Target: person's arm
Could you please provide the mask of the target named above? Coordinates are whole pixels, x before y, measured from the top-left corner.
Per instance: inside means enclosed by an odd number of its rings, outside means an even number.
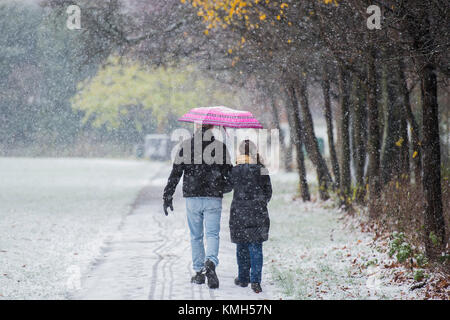
[[[164,202],[163,206],[164,212],[167,217],[168,214],[167,209],[170,208],[173,212],[173,202],[172,204],[173,195],[180,180],[183,174],[184,170],[184,165],[175,161],[173,165],[172,170],[168,179],[168,181],[163,193],[163,202]],[[182,158],[183,152],[183,148],[181,148],[179,152],[179,157]]]
[[[261,175],[262,186],[267,204],[271,199],[272,195],[272,189],[271,180],[269,174],[263,174],[265,175]]]
[[[167,199],[172,198],[178,184],[183,174],[184,169],[182,164],[173,164],[172,170],[168,179],[168,181],[163,194],[163,199]]]

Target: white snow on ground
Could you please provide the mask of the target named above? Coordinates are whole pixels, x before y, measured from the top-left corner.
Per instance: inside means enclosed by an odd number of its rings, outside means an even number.
[[[360,232],[343,213],[338,212],[330,201],[304,203],[299,200],[292,200],[296,190],[297,174],[281,172],[272,176],[274,195],[269,205],[271,220],[270,239],[264,243],[263,293],[255,294],[248,288],[236,287],[233,282],[237,272],[235,249],[229,238],[228,219],[231,194],[226,196],[223,205],[218,273],[221,288],[210,291],[206,285],[191,284],[189,280],[193,273],[191,266],[191,253],[184,201],[181,196],[181,182],[178,187],[174,204],[175,212],[166,217],[162,212],[162,191],[170,170],[168,165],[140,161],[81,159],[0,159],[0,298],[9,299],[238,299],[351,299],[415,298],[415,292],[409,292],[407,286],[394,283],[389,275],[379,267],[381,262],[389,261],[386,254],[376,248],[370,234]],[[130,208],[140,190],[140,195],[133,208]]]
[[[159,169],[160,165],[141,161],[90,159],[42,159],[20,158],[0,158],[0,299],[62,299],[66,297],[67,286],[76,285],[77,276],[84,273],[92,260],[96,257],[103,242],[115,232],[124,215],[128,213],[137,193]],[[74,284],[67,283],[71,278],[76,280]]]
[[[371,234],[362,232],[350,223],[344,223],[352,220],[344,214],[338,211],[330,200],[326,202],[314,202],[304,203],[300,200],[293,201],[296,188],[295,179],[289,179],[290,172],[279,175],[272,176],[272,181],[276,192],[269,206],[271,221],[270,238],[265,247],[266,269],[270,269],[272,279],[281,289],[283,299],[408,299],[417,298],[416,293],[409,291],[409,286],[394,283],[391,277],[379,267],[379,263],[389,263],[393,261],[385,254],[385,248],[376,248]]]
[[[275,288],[267,272],[264,278],[263,285],[264,292],[260,294],[253,293],[250,287],[242,288],[234,285],[234,279],[237,273],[237,269],[235,253],[235,245],[230,242],[228,223],[229,209],[229,201],[225,201],[221,219],[219,264],[216,270],[220,281],[220,288],[216,290],[209,289],[206,284],[200,285],[189,283],[193,275],[189,232],[187,224],[184,199],[182,199],[179,184],[174,203],[174,212],[167,217],[163,214],[161,198],[162,190],[166,183],[170,170],[168,168],[160,171],[144,191],[137,203],[135,210],[125,218],[117,233],[105,246],[102,254],[92,266],[91,270],[84,276],[81,282],[81,289],[72,292],[71,298],[78,299],[193,299],[197,300],[208,299],[273,299]]]

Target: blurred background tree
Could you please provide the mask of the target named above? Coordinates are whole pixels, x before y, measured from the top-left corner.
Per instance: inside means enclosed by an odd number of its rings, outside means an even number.
[[[187,110],[195,107],[212,105],[217,101],[224,101],[234,106],[239,101],[233,93],[225,90],[224,86],[204,76],[192,65],[172,67],[147,67],[136,61],[126,61],[116,56],[111,56],[94,77],[90,78],[79,84],[77,93],[72,100],[72,107],[83,113],[83,123],[91,125],[96,128],[104,127],[108,130],[121,130],[126,131],[123,139],[130,143],[137,143],[143,140],[145,134],[153,132],[164,133],[169,132],[171,128],[180,125],[175,121]]]
[[[72,144],[79,133],[81,114],[72,110],[70,99],[76,92],[78,82],[94,73],[99,62],[84,64],[86,58],[83,48],[84,39],[82,34],[60,27],[66,20],[58,11],[41,8],[36,3],[6,1],[0,4],[1,25],[0,46],[0,58],[2,62],[0,69],[0,106],[1,110],[0,121],[0,150],[7,155],[26,151],[30,154],[41,151],[51,153],[52,149]]]

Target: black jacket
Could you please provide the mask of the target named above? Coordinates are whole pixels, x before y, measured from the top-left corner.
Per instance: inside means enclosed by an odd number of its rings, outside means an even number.
[[[207,149],[207,154],[215,155],[215,150],[223,150],[221,159],[215,163],[209,164],[205,163],[205,158],[201,159],[201,163],[196,164],[194,160],[194,137],[193,137],[182,142],[178,155],[178,159],[183,161],[177,163],[177,158],[175,161],[166,186],[164,190],[163,199],[171,198],[182,175],[184,174],[183,181],[183,197],[223,197],[223,193],[230,192],[231,188],[230,177],[232,166],[230,162],[230,157],[225,145],[212,137],[210,141],[202,141],[202,154],[208,146],[214,142],[216,147],[211,150]],[[183,160],[183,150],[188,150],[190,154],[186,154],[186,159]],[[196,135],[202,132],[200,130]]]
[[[239,164],[232,168],[231,179],[234,191],[231,207],[229,224],[230,228],[231,240],[234,243],[258,243],[268,240],[270,222],[267,205],[271,198],[272,194],[272,188],[269,175],[262,175],[260,170],[266,170],[261,164]]]

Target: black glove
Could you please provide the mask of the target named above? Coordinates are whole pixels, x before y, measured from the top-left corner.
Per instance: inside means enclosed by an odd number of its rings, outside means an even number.
[[[164,201],[163,207],[165,215],[168,216],[168,212],[167,209],[170,208],[173,212],[174,208],[173,210],[172,198],[173,199],[171,196],[163,199]]]

